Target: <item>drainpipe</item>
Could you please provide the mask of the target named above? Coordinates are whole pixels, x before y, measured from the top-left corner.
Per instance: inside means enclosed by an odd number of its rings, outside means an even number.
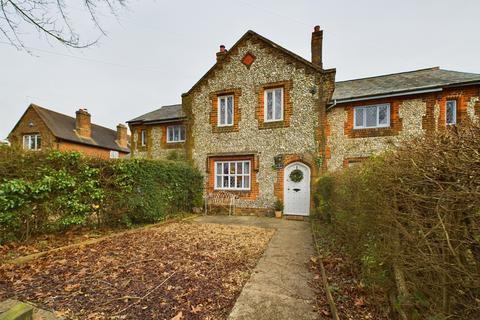
[[[336,99],[332,100],[334,101],[332,105],[327,108],[326,111],[328,111],[337,105],[337,100]]]

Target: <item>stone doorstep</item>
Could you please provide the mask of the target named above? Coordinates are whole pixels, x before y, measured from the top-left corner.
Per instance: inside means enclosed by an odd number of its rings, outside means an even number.
[[[284,215],[284,216],[286,220],[303,221],[308,221],[308,217],[297,215]]]
[[[0,302],[0,320],[62,320],[62,317],[58,317],[53,313],[49,311],[41,309],[30,303],[25,303],[17,300],[11,299],[7,299],[7,300]]]

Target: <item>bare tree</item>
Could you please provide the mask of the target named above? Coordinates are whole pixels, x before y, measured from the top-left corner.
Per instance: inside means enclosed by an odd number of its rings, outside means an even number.
[[[101,34],[106,35],[99,22],[98,16],[101,15],[100,11],[105,8],[112,14],[116,16],[117,10],[125,5],[126,0],[82,0],[78,1],[60,0],[0,0],[0,39],[4,38],[10,43],[20,49],[27,49],[22,40],[22,30],[26,27],[33,27],[41,34],[46,35],[47,38],[52,38],[67,46],[74,48],[84,48],[93,45],[99,40],[81,41],[79,35],[75,31],[69,10],[76,9],[86,12],[91,19],[93,25]]]

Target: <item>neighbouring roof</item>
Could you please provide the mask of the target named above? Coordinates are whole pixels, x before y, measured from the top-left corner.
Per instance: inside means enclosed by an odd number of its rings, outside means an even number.
[[[158,109],[140,116],[126,122],[131,124],[136,123],[150,123],[170,121],[179,120],[185,119],[186,117],[182,109],[182,104],[171,105],[163,106]]]
[[[91,139],[83,138],[76,134],[75,130],[76,126],[76,119],[72,117],[44,108],[34,104],[29,105],[34,108],[51,131],[53,135],[60,139],[81,144],[129,153],[131,149],[121,147],[116,143],[117,135],[117,131],[91,123]]]
[[[439,67],[430,68],[412,71],[386,75],[377,76],[359,79],[335,82],[335,90],[332,99],[338,103],[365,98],[374,98],[378,96],[389,96],[404,93],[411,93],[425,91],[425,90],[466,84],[480,82],[480,74],[469,73],[439,69]]]

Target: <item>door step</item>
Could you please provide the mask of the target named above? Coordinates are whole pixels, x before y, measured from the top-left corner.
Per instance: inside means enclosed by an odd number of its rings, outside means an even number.
[[[303,221],[307,221],[308,219],[309,218],[305,216],[295,215],[285,215],[285,219],[288,220]]]

